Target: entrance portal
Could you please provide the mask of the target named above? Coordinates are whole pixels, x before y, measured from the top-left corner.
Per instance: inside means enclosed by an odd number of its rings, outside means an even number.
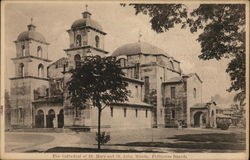
[[[58,128],[63,128],[64,124],[64,111],[65,110],[61,109],[58,115]]]
[[[42,110],[38,110],[37,115],[35,117],[35,126],[38,128],[44,128],[44,112]]]
[[[53,128],[57,126],[54,126],[53,121],[55,117],[55,111],[52,109],[51,108],[48,112],[48,116],[47,114],[46,119],[47,125],[46,123],[47,128]]]
[[[206,119],[204,115],[204,113],[199,111],[200,112],[196,112],[194,115],[194,127],[201,127],[201,125],[206,124]]]

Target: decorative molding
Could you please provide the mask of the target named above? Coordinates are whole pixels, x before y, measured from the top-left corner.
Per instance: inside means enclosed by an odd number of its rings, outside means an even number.
[[[23,76],[25,77],[20,77],[8,78],[11,80],[24,79],[32,78],[33,79],[45,80],[48,81],[49,79],[48,78],[44,78],[32,76]]]
[[[12,58],[12,60],[17,60],[21,59],[30,58],[36,59],[48,62],[53,62],[51,60],[39,57],[35,57],[35,56],[30,55],[28,56],[24,56],[20,57]]]
[[[66,30],[67,32],[72,31],[74,31],[80,29],[91,29],[104,35],[108,34],[104,32],[90,26],[83,26],[81,27],[72,28],[68,30]]]
[[[36,40],[32,38],[28,38],[28,39],[21,41],[17,41],[19,40],[12,41],[15,43],[21,42],[28,41],[32,40],[43,44],[50,45],[50,43],[37,40]]]
[[[92,46],[88,45],[86,46],[76,47],[74,48],[64,49],[64,51],[71,51],[81,49],[85,49],[89,48],[93,49],[97,51],[98,51],[102,52],[106,54],[110,53],[106,51]]]

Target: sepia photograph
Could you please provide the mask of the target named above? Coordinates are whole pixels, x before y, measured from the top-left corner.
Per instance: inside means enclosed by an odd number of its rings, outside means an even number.
[[[244,160],[249,158],[248,145],[249,135],[248,131],[249,111],[249,1],[224,1],[201,2],[197,1],[172,2],[162,1],[46,1],[1,1],[1,8],[1,150],[0,159],[151,159],[237,159]]]

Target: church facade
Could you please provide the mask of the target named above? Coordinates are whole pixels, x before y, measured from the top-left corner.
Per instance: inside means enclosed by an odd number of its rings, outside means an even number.
[[[104,38],[106,34],[100,24],[91,18],[91,12],[85,11],[80,19],[76,20],[67,31],[69,36],[69,48],[64,50],[67,56],[60,59],[52,63],[49,59],[48,48],[49,44],[46,40],[43,35],[36,31],[36,26],[32,24],[28,25],[28,30],[19,34],[15,42],[16,48],[16,57],[12,59],[15,65],[15,77],[10,78],[11,84],[10,96],[11,98],[11,128],[80,128],[97,129],[97,109],[91,105],[87,105],[84,109],[72,107],[67,94],[67,88],[66,84],[69,80],[71,75],[67,71],[78,66],[84,56],[92,55],[107,56],[108,54],[104,47]],[[168,127],[177,127],[180,123],[184,126],[189,127],[216,127],[215,103],[211,102],[206,103],[202,103],[202,81],[196,73],[184,74],[180,67],[180,62],[161,49],[148,43],[137,41],[139,42],[126,44],[118,47],[110,56],[116,56],[125,74],[124,81],[128,82],[128,89],[132,92],[128,101],[121,103],[115,103],[110,106],[105,108],[102,113],[102,127],[107,129],[120,128],[118,129],[137,128]]]

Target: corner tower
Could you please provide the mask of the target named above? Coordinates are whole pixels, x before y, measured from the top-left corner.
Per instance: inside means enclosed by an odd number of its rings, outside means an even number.
[[[16,41],[14,41],[16,48],[16,57],[12,59],[14,63],[15,67],[15,76],[12,78],[10,78],[11,86],[10,96],[11,98],[11,105],[12,109],[11,114],[11,123],[12,127],[20,127],[24,128],[25,127],[30,128],[34,125],[34,120],[33,115],[35,114],[32,105],[34,98],[34,90],[40,87],[44,87],[44,91],[48,86],[47,71],[47,67],[50,61],[48,58],[48,47],[49,43],[47,43],[43,35],[36,31],[36,26],[33,24],[31,19],[31,24],[28,25],[28,30],[23,32],[19,34]]]

